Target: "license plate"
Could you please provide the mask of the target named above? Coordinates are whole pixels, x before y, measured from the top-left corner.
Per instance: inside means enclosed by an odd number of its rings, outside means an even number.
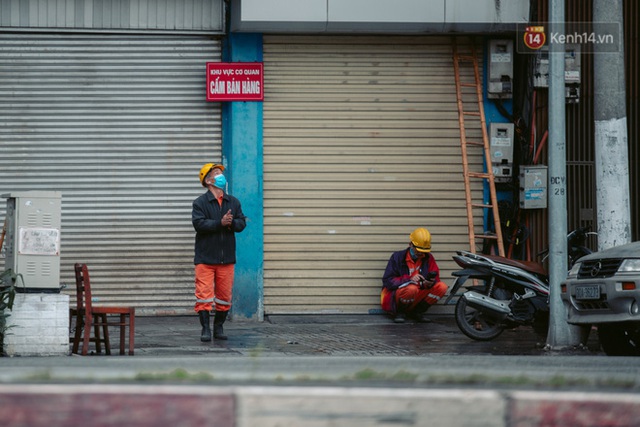
[[[576,286],[576,299],[581,300],[592,300],[600,298],[600,289],[598,285],[593,285],[589,286]]]

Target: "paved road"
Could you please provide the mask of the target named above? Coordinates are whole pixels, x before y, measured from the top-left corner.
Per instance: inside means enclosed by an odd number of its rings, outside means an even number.
[[[262,324],[230,322],[226,328],[230,340],[200,343],[197,317],[142,317],[136,320],[136,356],[77,356],[0,358],[0,424],[4,427],[66,427],[71,425],[163,427],[216,425],[245,427],[318,426],[454,426],[466,427],[597,426],[624,427],[637,426],[640,413],[640,359],[606,357],[600,350],[594,332],[585,348],[562,352],[544,351],[545,340],[527,328],[508,331],[492,342],[473,342],[458,331],[452,315],[436,314],[431,324],[395,324],[383,316],[272,316]]]
[[[272,316],[262,324],[229,322],[225,328],[230,340],[200,343],[197,317],[140,317],[137,323],[136,356],[13,357],[0,359],[0,383],[44,381],[110,381],[129,383],[143,381],[194,383],[305,385],[311,384],[389,387],[439,387],[452,386],[564,390],[637,392],[640,388],[640,358],[606,357],[599,348],[595,331],[591,335],[587,348],[561,352],[549,352],[544,349],[545,340],[528,328],[505,331],[501,337],[489,342],[475,342],[459,332],[451,315],[435,314],[429,324],[395,324],[383,316]]]

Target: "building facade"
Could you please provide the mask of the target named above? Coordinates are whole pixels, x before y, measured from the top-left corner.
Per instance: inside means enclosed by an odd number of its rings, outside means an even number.
[[[1,130],[0,183],[2,193],[34,189],[62,191],[61,281],[72,287],[74,262],[88,263],[97,292],[105,302],[134,304],[144,314],[188,314],[193,308],[193,231],[190,221],[191,201],[203,191],[196,178],[200,165],[214,160],[225,163],[232,193],[242,201],[249,225],[239,236],[233,316],[261,320],[265,313],[366,313],[378,311],[380,279],[390,253],[407,245],[409,232],[421,225],[432,231],[434,252],[447,282],[456,268],[450,255],[469,246],[460,149],[460,135],[452,60],[452,43],[474,44],[484,53],[480,66],[486,71],[488,40],[515,37],[516,26],[530,21],[530,1],[407,0],[396,2],[353,0],[257,0],[152,2],[146,0],[112,1],[83,0],[66,9],[66,3],[21,1],[1,4],[0,15]],[[264,63],[264,100],[259,102],[207,102],[205,98],[205,63],[219,61]],[[510,98],[500,103],[484,101],[488,122],[506,123],[514,108]],[[482,199],[483,187],[473,188]]]

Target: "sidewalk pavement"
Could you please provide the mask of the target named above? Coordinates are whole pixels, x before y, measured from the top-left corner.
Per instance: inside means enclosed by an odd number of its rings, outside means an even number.
[[[77,356],[0,358],[0,418],[4,427],[78,425],[91,421],[91,425],[184,426],[210,424],[244,426],[396,426],[400,425],[495,426],[536,426],[541,425],[584,426],[632,426],[640,419],[640,364],[637,358],[611,358],[601,353],[594,330],[586,348],[557,351],[544,350],[545,340],[528,327],[509,330],[491,342],[475,342],[459,332],[452,314],[433,314],[431,324],[396,324],[383,315],[329,315],[269,316],[263,323],[227,321],[224,329],[230,340],[201,343],[197,316],[161,317],[140,317],[136,319],[136,356]]]

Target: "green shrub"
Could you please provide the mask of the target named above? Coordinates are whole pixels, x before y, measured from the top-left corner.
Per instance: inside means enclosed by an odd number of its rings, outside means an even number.
[[[16,282],[19,278],[24,283],[21,275],[15,273],[10,269],[6,269],[0,276],[0,355],[4,355],[4,337],[7,331],[7,318],[11,315],[7,312],[12,310],[16,292],[15,287]]]

